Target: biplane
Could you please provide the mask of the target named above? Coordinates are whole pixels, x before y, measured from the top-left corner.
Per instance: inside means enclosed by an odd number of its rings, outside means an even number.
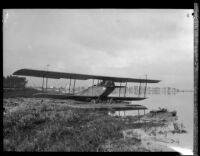
[[[36,97],[48,98],[65,99],[70,99],[80,101],[84,101],[89,102],[94,101],[95,103],[101,101],[110,101],[108,102],[117,101],[119,102],[124,101],[135,101],[147,99],[146,94],[147,83],[156,83],[160,82],[160,80],[144,79],[131,78],[115,77],[103,76],[95,75],[91,75],[72,73],[67,73],[51,71],[38,70],[28,69],[21,69],[14,72],[13,75],[39,77],[43,78],[42,85],[42,92],[34,95]],[[63,94],[54,94],[46,92],[45,91],[44,84],[44,80],[46,77],[46,89],[47,91],[47,87],[48,79],[69,79],[69,93]],[[137,97],[127,97],[126,95],[127,83],[138,83],[140,84],[139,89],[139,96]],[[79,92],[75,92],[75,86],[76,80],[90,80],[88,79],[93,79],[93,85],[88,88],[84,90]],[[140,96],[141,84],[145,82],[145,88],[143,97]],[[110,96],[110,94],[117,88],[119,88],[119,96]],[[124,93],[122,96],[121,93],[121,88],[124,88]],[[99,80],[97,84],[94,84],[94,80]],[[73,81],[73,87],[71,90],[72,84],[72,79]],[[121,84],[117,86],[115,83],[119,83]],[[121,85],[123,83],[126,85]]]

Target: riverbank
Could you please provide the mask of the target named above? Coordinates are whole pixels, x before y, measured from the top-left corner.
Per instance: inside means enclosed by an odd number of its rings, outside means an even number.
[[[75,103],[73,101],[32,98],[10,98],[4,99],[3,103],[5,110],[3,119],[4,133],[4,137],[3,142],[5,151],[141,151],[145,152],[154,151],[175,151],[168,144],[179,145],[178,141],[175,136],[182,133],[188,133],[184,130],[184,126],[178,123],[178,118],[176,114],[171,112],[149,113],[138,117],[136,116],[114,116],[108,115],[108,112],[102,111],[94,111],[83,109],[72,108],[67,105]]]

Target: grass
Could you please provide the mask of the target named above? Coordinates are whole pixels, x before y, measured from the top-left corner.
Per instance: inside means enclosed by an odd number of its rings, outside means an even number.
[[[142,141],[135,138],[128,140],[123,140],[123,135],[122,131],[128,129],[136,129],[140,128],[147,129],[151,127],[164,126],[163,122],[153,122],[147,123],[141,122],[135,123],[138,119],[138,117],[131,116],[121,117],[115,117],[111,116],[106,113],[82,109],[69,108],[65,103],[70,101],[55,100],[43,99],[44,100],[33,98],[19,98],[12,98],[4,99],[4,105],[6,112],[3,117],[3,150],[6,151],[79,151],[129,151],[149,151],[137,145]],[[142,149],[137,149],[138,146]]]
[[[123,137],[121,132],[122,128],[121,121],[117,119],[101,113],[93,112],[85,110],[72,109],[68,108],[66,111],[66,107],[62,106],[56,107],[53,105],[48,105],[44,104],[40,105],[36,104],[34,105],[26,105],[23,109],[19,109],[13,112],[5,114],[3,120],[4,132],[4,150],[7,151],[95,151],[102,150],[101,145],[105,143],[105,141],[109,139],[118,138]],[[65,111],[60,111],[61,107],[63,107]]]

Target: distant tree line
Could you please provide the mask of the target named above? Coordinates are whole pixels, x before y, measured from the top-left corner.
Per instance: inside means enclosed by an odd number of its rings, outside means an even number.
[[[4,77],[3,75],[3,88],[25,88],[28,81],[27,81],[25,77],[10,76]]]

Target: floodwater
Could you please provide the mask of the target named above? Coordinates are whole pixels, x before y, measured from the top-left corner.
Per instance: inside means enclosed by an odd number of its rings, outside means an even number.
[[[174,109],[177,113],[178,118],[178,122],[182,123],[184,126],[187,132],[188,133],[179,134],[178,133],[176,137],[178,137],[180,142],[179,145],[179,147],[189,149],[193,152],[193,109],[194,102],[193,92],[178,92],[180,93],[172,94],[150,94],[146,97],[150,97],[148,99],[141,101],[133,101],[132,104],[140,104],[145,106],[149,109],[145,111],[148,112],[152,110],[156,110],[160,107],[161,108],[165,108],[170,111],[174,111]],[[138,113],[138,111],[126,111],[126,115],[137,115]],[[140,110],[140,114],[144,114],[143,110]]]

